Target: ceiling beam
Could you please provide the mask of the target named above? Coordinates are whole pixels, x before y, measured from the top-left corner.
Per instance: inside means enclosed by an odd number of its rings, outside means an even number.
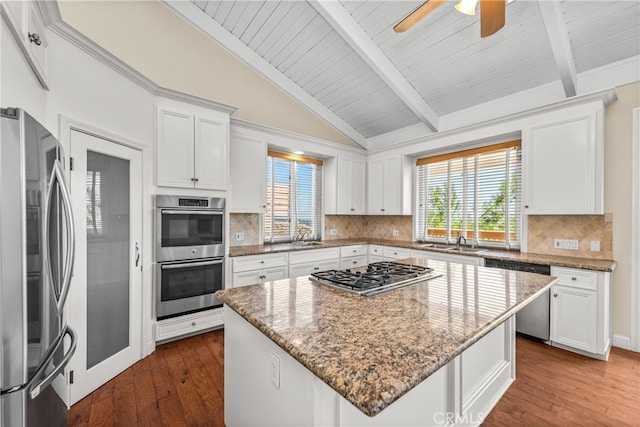
[[[332,0],[326,1],[310,0],[309,3],[354,50],[371,68],[414,113],[424,123],[434,132],[438,132],[439,122],[439,117],[431,108],[424,99],[407,80],[353,18],[339,1]]]
[[[317,115],[327,123],[362,147],[367,149],[367,139],[360,133],[269,63],[221,25],[203,12],[191,2],[176,0],[161,0],[164,5],[198,29],[234,56],[250,67],[260,75]]]
[[[574,60],[570,44],[567,26],[559,2],[542,0],[538,3],[540,8],[543,20],[563,87],[567,97],[574,97],[577,93],[577,74]]]

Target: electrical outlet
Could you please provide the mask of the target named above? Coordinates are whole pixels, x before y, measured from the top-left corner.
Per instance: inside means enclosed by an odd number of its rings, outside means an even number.
[[[235,241],[243,241],[244,239],[244,233],[242,232],[237,232],[239,233],[235,233]]]
[[[330,235],[332,236],[336,236],[338,234],[338,230],[336,229],[330,229]]]
[[[270,371],[271,373],[271,381],[277,389],[280,385],[280,360],[275,354],[271,353]]]
[[[590,250],[593,252],[600,252],[600,241],[591,241],[590,244]]]
[[[578,240],[568,239],[554,239],[554,247],[555,249],[559,249],[578,250],[579,248],[579,244]]]
[[[398,237],[399,235],[399,231],[397,230],[393,230],[392,232],[392,236],[394,237]]]

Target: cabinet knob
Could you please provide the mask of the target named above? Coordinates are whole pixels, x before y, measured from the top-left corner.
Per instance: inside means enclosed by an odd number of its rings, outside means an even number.
[[[556,297],[559,295],[556,293],[554,293],[553,296]]]
[[[351,263],[356,264],[357,264],[357,261],[355,260]]]
[[[319,267],[314,267],[314,270],[317,270],[315,271],[319,270]]]
[[[575,277],[571,277],[572,282],[573,281],[576,281],[578,279]]]
[[[262,205],[263,210],[265,207],[266,209],[266,205]]]
[[[29,41],[39,46],[42,44],[42,41],[40,37],[37,33],[28,33],[28,35]]]
[[[384,212],[386,210],[383,208],[380,210]]]
[[[191,324],[192,326],[196,326],[196,322],[194,320]]]
[[[354,250],[353,249],[353,253],[356,253],[358,251]]]
[[[194,178],[194,181],[197,182],[200,180],[198,178]]]
[[[355,211],[355,209],[353,208],[349,209],[352,211]]]
[[[264,264],[264,260],[261,260],[260,263],[263,264]]]
[[[394,252],[394,255],[398,255],[398,253],[396,252]]]
[[[528,209],[529,207],[529,205],[525,205],[524,207]]]

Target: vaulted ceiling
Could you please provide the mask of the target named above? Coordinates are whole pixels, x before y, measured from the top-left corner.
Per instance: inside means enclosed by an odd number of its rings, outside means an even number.
[[[506,7],[506,26],[491,37],[481,38],[479,15],[467,16],[454,9],[455,2],[448,2],[434,11],[408,31],[400,34],[393,32],[392,27],[419,5],[422,1],[232,1],[192,0],[191,3],[164,1],[168,6],[353,140],[366,147],[366,139],[420,124],[429,132],[441,130],[440,122],[442,117],[554,82],[561,82],[565,98],[580,94],[578,75],[613,64],[631,60],[632,66],[640,67],[640,1],[544,1],[516,0]]]

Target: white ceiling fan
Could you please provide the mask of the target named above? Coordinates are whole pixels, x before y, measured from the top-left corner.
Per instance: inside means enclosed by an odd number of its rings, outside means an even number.
[[[481,37],[487,37],[495,33],[505,25],[505,12],[506,0],[461,0],[455,7],[459,11],[468,15],[475,15],[475,8],[479,1],[480,7]],[[409,14],[401,21],[393,27],[393,30],[398,33],[406,31],[437,8],[444,4],[448,0],[428,0]]]

